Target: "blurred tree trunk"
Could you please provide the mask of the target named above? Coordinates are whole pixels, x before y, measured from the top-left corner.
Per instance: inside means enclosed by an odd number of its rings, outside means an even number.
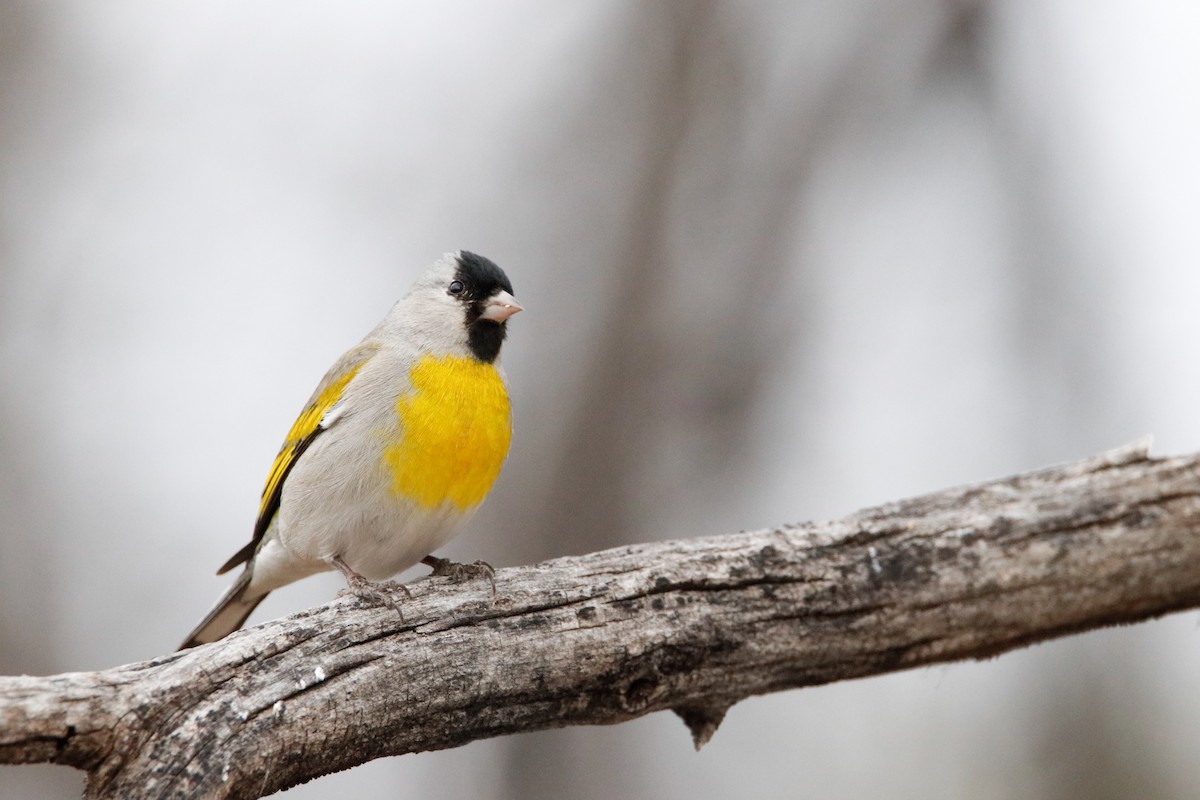
[[[846,129],[886,118],[880,103],[902,104],[921,79],[929,60],[955,28],[958,5],[921,0],[890,9],[859,3],[815,16],[807,5],[777,3],[749,8],[681,1],[615,7],[609,26],[595,34],[628,42],[616,50],[629,58],[604,64],[589,93],[601,99],[612,90],[605,85],[634,80],[655,98],[653,119],[625,119],[622,128],[644,137],[625,148],[643,159],[636,184],[629,187],[624,239],[603,269],[616,276],[612,294],[600,299],[605,305],[604,337],[596,339],[549,493],[548,513],[524,531],[538,558],[561,552],[583,552],[634,540],[646,529],[676,535],[662,521],[694,531],[741,480],[740,446],[783,342],[791,340],[820,299],[806,289],[806,267],[795,260],[797,232],[803,225],[804,180]],[[575,744],[570,735],[517,738],[508,743],[508,796],[513,798],[577,796],[582,788],[569,769]],[[593,774],[585,787],[589,797],[619,796],[621,775]],[[809,23],[829,20],[830,14],[842,18],[843,47],[811,47],[831,34]],[[763,41],[779,31],[789,32],[772,46]]]

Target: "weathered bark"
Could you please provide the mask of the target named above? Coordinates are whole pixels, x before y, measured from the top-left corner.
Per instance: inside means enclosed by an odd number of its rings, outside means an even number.
[[[498,572],[495,598],[486,581],[450,586],[440,579],[415,582],[402,621],[394,611],[346,598],[232,636],[221,642],[150,661],[92,673],[0,678],[0,763],[55,762],[88,771],[87,797],[257,797],[376,757],[450,747],[499,734],[578,724],[612,724],[658,710],[675,709],[703,745],[730,705],[750,695],[878,674],[936,662],[990,656],[1031,642],[1103,625],[1134,621],[1200,605],[1200,455],[1150,459],[1142,443],[1077,463],[881,506],[832,522],[622,548]]]

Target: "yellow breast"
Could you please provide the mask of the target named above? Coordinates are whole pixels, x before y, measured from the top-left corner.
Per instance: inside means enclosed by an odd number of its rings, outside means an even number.
[[[396,443],[385,450],[385,460],[392,473],[394,491],[431,509],[448,502],[462,511],[481,504],[499,473],[508,452],[511,435],[510,407],[506,390],[495,367],[469,358],[424,356],[412,369],[409,376],[412,389],[398,399],[397,408],[401,434]]]

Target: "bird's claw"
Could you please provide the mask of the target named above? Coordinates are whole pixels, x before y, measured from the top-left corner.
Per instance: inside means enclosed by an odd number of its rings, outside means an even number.
[[[353,571],[339,558],[334,558],[333,563],[343,574],[347,582],[349,592],[364,602],[370,605],[383,605],[389,607],[397,613],[402,623],[405,621],[403,613],[396,599],[396,595],[402,592],[408,600],[412,600],[412,595],[406,586],[393,580],[374,582]]]
[[[461,582],[472,579],[485,578],[490,582],[493,596],[496,594],[495,569],[485,561],[477,560],[472,563],[455,562],[445,558],[439,558],[432,555],[422,559],[422,563],[432,568],[431,576],[446,577],[456,582]]]

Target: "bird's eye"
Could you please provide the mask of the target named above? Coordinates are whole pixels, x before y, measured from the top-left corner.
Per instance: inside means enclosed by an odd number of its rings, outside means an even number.
[[[449,285],[447,290],[450,294],[455,295],[461,294],[465,289],[463,282],[458,280],[454,280]]]

